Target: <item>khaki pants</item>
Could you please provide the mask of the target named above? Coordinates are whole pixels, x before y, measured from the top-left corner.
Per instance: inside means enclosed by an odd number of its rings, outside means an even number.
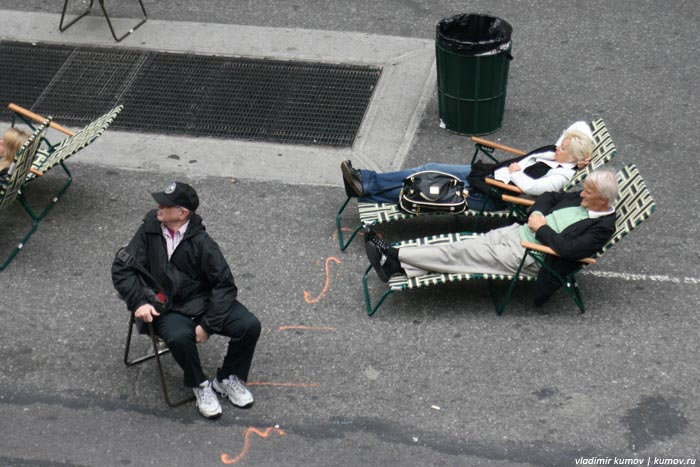
[[[420,276],[429,272],[475,274],[481,273],[490,274],[511,275],[515,273],[525,252],[524,248],[520,245],[519,224],[514,224],[472,238],[449,244],[429,245],[414,247],[407,247],[399,249],[399,259],[409,278]],[[533,258],[528,255],[523,266],[521,274],[535,276],[540,268]]]

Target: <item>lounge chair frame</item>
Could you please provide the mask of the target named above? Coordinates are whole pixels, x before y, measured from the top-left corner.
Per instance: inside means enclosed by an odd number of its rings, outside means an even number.
[[[0,266],[0,271],[4,270],[14,259],[37,229],[40,222],[46,214],[44,212],[37,214],[31,207],[24,196],[22,191],[26,178],[30,171],[35,157],[47,126],[51,122],[51,118],[47,118],[42,125],[38,126],[17,153],[11,167],[7,183],[0,187],[0,212],[9,207],[17,198],[25,210],[32,220],[32,224],[29,230],[22,237],[20,241],[14,248]]]
[[[51,143],[46,137],[42,136],[42,142],[47,146],[45,151],[39,150],[34,158],[31,170],[27,175],[25,184],[30,182],[55,166],[60,165],[67,177],[65,182],[54,195],[38,216],[43,219],[68,189],[73,179],[72,174],[64,162],[71,156],[94,142],[109,126],[122,110],[123,106],[119,105],[76,132],[70,130],[54,122],[50,121],[50,127],[68,136],[60,142],[55,144]],[[18,119],[31,128],[35,129],[35,122],[46,121],[43,117],[11,102],[8,107],[12,112],[12,126],[15,126]]]
[[[585,313],[585,307],[575,276],[587,265],[596,264],[596,259],[603,254],[645,220],[655,211],[655,203],[635,165],[630,163],[617,173],[619,192],[615,205],[617,215],[615,232],[606,245],[592,258],[581,259],[578,269],[562,277],[545,263],[545,255],[557,255],[552,249],[545,246],[524,242],[520,244],[526,249],[517,271],[512,275],[474,274],[449,274],[431,273],[418,277],[409,279],[402,275],[396,275],[391,278],[385,291],[374,306],[372,306],[367,278],[372,266],[367,267],[363,276],[363,288],[367,315],[372,316],[392,292],[471,279],[487,279],[497,314],[501,314],[509,302],[516,283],[520,281],[533,281],[535,277],[522,275],[521,270],[527,256],[534,258],[537,263],[551,273],[559,282],[578,307],[581,313]],[[470,233],[460,233],[456,234],[448,234],[395,243],[396,247],[408,247],[415,245],[447,243],[461,240],[476,234]],[[493,292],[492,284],[493,280],[510,280],[504,299],[498,300]]]

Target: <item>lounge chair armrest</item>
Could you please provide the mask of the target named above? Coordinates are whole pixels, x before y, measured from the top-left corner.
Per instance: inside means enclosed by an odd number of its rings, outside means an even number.
[[[495,149],[501,150],[520,156],[527,154],[526,152],[513,148],[481,138],[472,135],[471,140],[476,144],[477,144]]]
[[[513,185],[507,184],[497,180],[490,178],[485,178],[485,181],[488,185],[499,188],[518,194],[522,194],[524,192],[518,187]]]
[[[524,241],[520,241],[521,244],[524,248],[556,256],[560,256],[551,248],[546,246]],[[578,261],[583,262],[589,264],[597,264],[596,260],[592,258],[583,258]]]
[[[32,173],[35,175],[40,177],[44,175],[44,173],[40,171],[33,168],[31,168],[30,171]]]
[[[37,122],[42,123],[47,119],[22,107],[13,103],[8,104],[8,109],[29,119],[33,120]],[[52,121],[50,124],[50,127],[69,136],[73,136],[74,132]]]
[[[501,198],[504,201],[509,203],[518,204],[520,205],[529,207],[534,205],[535,201],[529,199],[523,198],[507,195],[503,194]]]

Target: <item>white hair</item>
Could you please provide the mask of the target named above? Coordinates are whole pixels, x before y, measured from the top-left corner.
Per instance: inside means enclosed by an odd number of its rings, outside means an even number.
[[[568,130],[564,132],[563,139],[569,139],[569,153],[572,158],[574,163],[578,163],[590,158],[593,150],[593,140],[588,135],[576,130]]]
[[[601,168],[593,171],[587,176],[585,180],[595,186],[597,191],[600,196],[607,200],[610,205],[612,205],[618,193],[618,187],[616,175],[612,170],[605,168]]]

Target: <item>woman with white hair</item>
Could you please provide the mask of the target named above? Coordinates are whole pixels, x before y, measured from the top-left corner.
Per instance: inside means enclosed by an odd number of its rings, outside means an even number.
[[[563,132],[556,144],[539,148],[523,156],[492,164],[487,164],[479,161],[473,165],[456,165],[429,163],[418,167],[392,172],[380,173],[369,170],[358,170],[352,167],[351,161],[342,161],[341,167],[346,193],[352,197],[358,197],[361,202],[390,203],[397,203],[404,179],[418,172],[425,171],[437,171],[449,173],[461,179],[470,190],[469,205],[471,209],[480,209],[490,188],[483,180],[487,177],[494,178],[504,183],[511,183],[519,187],[526,195],[537,196],[547,191],[558,191],[575,176],[577,168],[582,168],[589,162],[593,148],[592,132],[587,123],[581,121],[575,123]],[[484,209],[493,210],[500,207],[490,202]]]

